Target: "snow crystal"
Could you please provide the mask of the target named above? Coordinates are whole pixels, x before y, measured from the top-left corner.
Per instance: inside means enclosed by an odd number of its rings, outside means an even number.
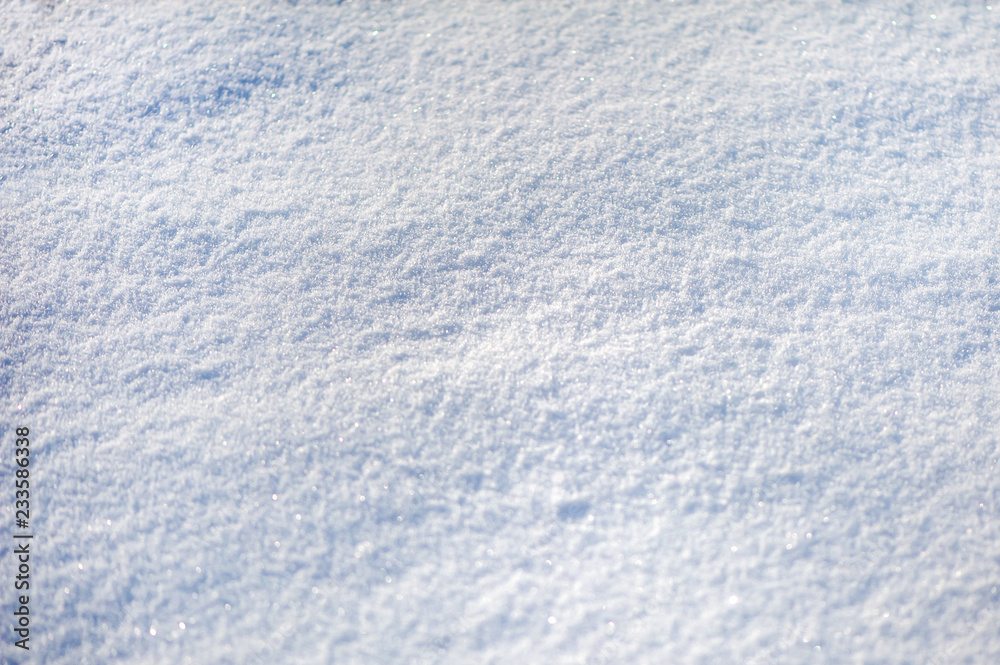
[[[31,427],[35,539],[32,657],[43,663],[669,663],[994,663],[999,653],[998,319],[998,13],[977,3],[491,2],[11,2],[0,7],[0,311],[5,429]],[[0,579],[11,590],[13,565],[6,556]]]

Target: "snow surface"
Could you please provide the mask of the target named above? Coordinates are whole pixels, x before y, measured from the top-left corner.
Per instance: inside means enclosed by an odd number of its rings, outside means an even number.
[[[983,3],[647,2],[47,2],[0,2],[0,294],[5,494],[10,497],[12,427],[32,427],[35,530],[32,659],[12,647],[12,501],[3,500],[3,652],[10,661],[58,664],[603,663],[995,663],[1000,655],[998,405],[1000,14]]]

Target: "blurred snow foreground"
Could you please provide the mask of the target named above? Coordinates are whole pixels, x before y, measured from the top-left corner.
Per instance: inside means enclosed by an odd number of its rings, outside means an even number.
[[[3,652],[16,663],[440,663],[995,663],[1000,655],[998,406],[1000,13],[981,3],[246,2],[73,2],[0,3],[0,208],[4,425],[32,427],[36,508],[32,652],[12,649],[12,614],[4,609]],[[8,605],[15,567],[7,554],[0,575]],[[4,529],[14,518],[8,480]]]

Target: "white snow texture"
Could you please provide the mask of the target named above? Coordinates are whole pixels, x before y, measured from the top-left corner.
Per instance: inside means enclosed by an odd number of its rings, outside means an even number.
[[[14,664],[242,664],[993,664],[1000,658],[998,423],[1000,11],[978,2],[259,2],[52,2],[5,0],[0,5],[0,389],[3,399],[3,657]],[[13,427],[32,429],[32,650],[13,648]]]

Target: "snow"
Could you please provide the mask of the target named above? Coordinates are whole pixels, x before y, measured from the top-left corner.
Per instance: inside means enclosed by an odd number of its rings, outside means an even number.
[[[995,663],[1000,651],[997,319],[1000,314],[998,247],[998,11],[981,3],[533,2],[43,2],[7,0],[0,7],[0,292],[2,427],[31,426],[35,546],[32,652],[11,646],[13,562],[3,538],[4,657],[20,663],[772,663]],[[3,501],[4,526],[13,524],[13,501]]]

